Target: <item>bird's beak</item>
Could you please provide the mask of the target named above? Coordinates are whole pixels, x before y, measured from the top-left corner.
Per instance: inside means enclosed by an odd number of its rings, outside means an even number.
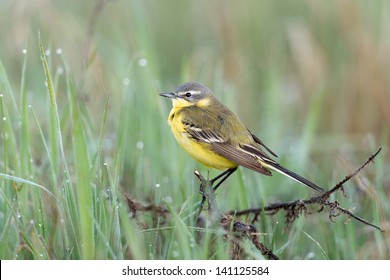
[[[161,93],[158,95],[172,99],[176,99],[177,97],[177,95],[173,92],[170,92],[166,93]]]

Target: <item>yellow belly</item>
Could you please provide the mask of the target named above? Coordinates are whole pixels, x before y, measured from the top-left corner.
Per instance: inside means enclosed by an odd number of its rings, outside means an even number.
[[[184,128],[179,118],[173,118],[175,119],[170,119],[170,123],[172,132],[180,146],[191,156],[198,161],[204,165],[208,167],[223,170],[233,168],[238,166],[237,164],[227,159],[220,156],[214,152],[209,148],[210,144],[197,142],[189,138],[185,132]]]

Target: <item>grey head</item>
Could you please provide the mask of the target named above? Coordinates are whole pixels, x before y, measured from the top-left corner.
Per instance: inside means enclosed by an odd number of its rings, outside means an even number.
[[[160,95],[166,97],[176,99],[184,99],[191,103],[196,102],[208,96],[212,95],[212,91],[204,85],[200,83],[195,81],[191,81],[183,84],[176,88],[174,92],[164,93],[160,93]]]

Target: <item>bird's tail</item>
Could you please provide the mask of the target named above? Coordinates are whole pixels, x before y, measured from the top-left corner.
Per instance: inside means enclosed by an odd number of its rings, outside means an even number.
[[[271,169],[288,177],[296,181],[313,189],[321,193],[325,191],[321,188],[321,187],[314,183],[290,170],[287,169],[275,162],[261,162],[262,166]]]

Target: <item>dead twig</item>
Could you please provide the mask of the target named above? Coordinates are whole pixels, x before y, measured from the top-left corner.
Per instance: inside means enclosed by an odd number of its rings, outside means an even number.
[[[342,191],[344,195],[344,184],[359,173],[365,167],[374,160],[381,150],[380,147],[377,152],[369,157],[366,162],[355,171],[347,176],[330,190],[318,195],[305,200],[298,200],[281,203],[273,203],[261,208],[254,208],[237,211],[233,210],[222,212],[217,208],[214,192],[212,189],[210,181],[206,180],[197,170],[195,173],[201,184],[200,189],[202,196],[202,201],[199,213],[203,210],[203,203],[207,201],[208,205],[207,209],[209,214],[207,221],[226,230],[226,238],[232,242],[232,259],[240,259],[245,252],[242,241],[243,237],[249,239],[252,243],[261,253],[265,257],[272,260],[276,260],[279,258],[258,239],[260,235],[253,223],[259,219],[263,211],[268,215],[273,215],[282,210],[286,211],[286,225],[287,229],[301,214],[307,215],[312,214],[307,207],[311,205],[319,205],[317,212],[323,212],[326,206],[329,210],[329,219],[333,222],[335,217],[343,214],[364,224],[384,232],[380,227],[369,222],[340,206],[337,200],[331,201],[330,196],[337,191]],[[141,223],[137,214],[140,212],[153,212],[155,218],[157,216],[167,218],[170,213],[166,207],[154,204],[144,204],[136,200],[124,193],[127,204],[132,215],[144,228],[148,226]],[[245,223],[240,220],[240,216],[247,216],[253,214],[252,224]],[[198,214],[198,222],[205,218]],[[206,220],[202,222],[206,225]]]
[[[344,208],[340,207],[338,201],[330,201],[330,195],[339,190],[344,191],[343,185],[348,181],[355,176],[370,163],[373,162],[374,158],[378,155],[382,148],[379,148],[377,152],[369,157],[365,163],[354,172],[350,174],[328,191],[324,193],[305,200],[298,200],[282,203],[274,203],[262,208],[254,208],[237,211],[238,210],[231,210],[226,213],[228,214],[238,216],[253,214],[258,218],[263,211],[269,215],[273,215],[282,210],[286,211],[286,227],[289,227],[302,213],[306,215],[311,213],[308,210],[308,205],[312,205],[316,204],[320,206],[319,210],[316,212],[322,212],[326,206],[330,210],[329,217],[332,222],[333,218],[337,216],[341,213],[346,215],[348,218],[352,218],[364,224],[384,232],[379,226],[375,225],[352,213]]]
[[[162,216],[166,216],[169,212],[167,208],[163,206],[154,204],[153,203],[146,205],[142,204],[142,203],[137,201],[128,195],[124,193],[124,194],[126,201],[131,213],[135,216],[138,212],[146,212],[150,211]]]

